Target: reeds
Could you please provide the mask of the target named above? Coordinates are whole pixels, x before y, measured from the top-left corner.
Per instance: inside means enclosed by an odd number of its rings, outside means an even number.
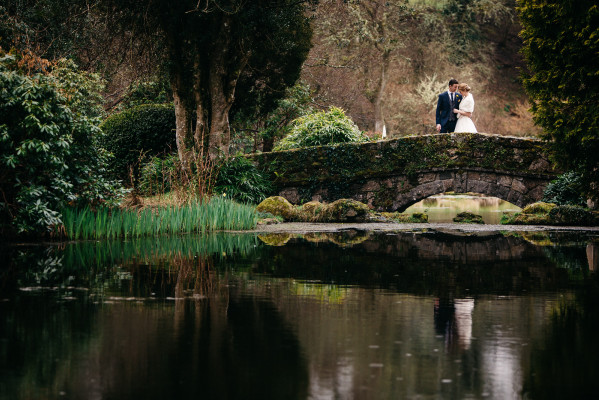
[[[257,222],[257,215],[253,206],[237,203],[222,197],[213,197],[209,200],[196,201],[185,204],[141,209],[99,208],[93,211],[89,206],[81,209],[69,208],[62,211],[63,229],[57,229],[58,235],[74,240],[132,238],[149,236],[212,231],[223,230],[246,230],[253,229]]]

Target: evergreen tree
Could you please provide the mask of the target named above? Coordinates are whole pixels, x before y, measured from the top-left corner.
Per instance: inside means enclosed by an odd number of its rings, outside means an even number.
[[[528,70],[524,77],[525,87],[531,99],[535,122],[544,129],[545,138],[553,142],[555,160],[562,168],[578,171],[582,176],[588,196],[595,200],[598,200],[597,187],[599,180],[599,68],[599,6],[596,0],[518,0],[518,10],[523,28],[521,33],[524,43],[523,52],[527,60]]]

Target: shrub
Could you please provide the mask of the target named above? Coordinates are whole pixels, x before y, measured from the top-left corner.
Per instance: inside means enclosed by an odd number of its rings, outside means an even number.
[[[109,169],[115,178],[127,179],[130,169],[133,168],[135,179],[139,175],[139,160],[141,156],[154,156],[168,152],[176,148],[175,135],[175,115],[173,106],[167,105],[140,105],[110,116],[100,126],[105,134],[101,143],[103,147],[115,156],[109,165]]]
[[[178,155],[174,154],[170,154],[165,156],[156,156],[152,157],[141,165],[137,188],[140,194],[148,196],[148,195],[163,194],[168,192],[172,189],[174,177],[178,175],[178,170],[180,166]]]
[[[96,139],[101,133],[97,126],[98,121],[87,114],[93,108],[86,93],[87,88],[93,88],[94,78],[77,71],[74,64],[64,63],[56,66],[61,70],[60,76],[38,74],[27,76],[13,68],[14,59],[11,55],[0,58],[0,173],[0,230],[10,231],[14,230],[23,234],[44,234],[62,222],[60,210],[67,205],[110,204],[118,201],[123,192],[117,183],[106,179],[103,167],[107,160],[107,155],[97,147]],[[78,82],[74,86],[68,82]]]
[[[147,104],[164,104],[169,102],[169,97],[172,101],[172,95],[169,89],[167,80],[154,81],[137,81],[132,83],[127,89],[127,91],[122,101],[118,105],[118,110],[123,110],[132,108],[136,106]]]
[[[569,205],[561,205],[554,208],[549,212],[549,216],[553,224],[558,225],[563,225],[586,226],[594,224],[594,216],[590,211],[583,208],[584,207]]]
[[[567,172],[548,184],[544,192],[543,201],[560,205],[571,205],[586,206],[586,199],[582,196],[583,188],[582,179],[576,172]]]
[[[336,107],[331,107],[327,113],[323,111],[306,115],[295,120],[290,134],[283,139],[275,146],[274,150],[284,150],[303,147],[325,145],[350,142],[363,142],[368,141],[368,137],[359,130],[357,126],[349,117],[345,115],[344,111]]]
[[[228,158],[220,167],[214,187],[214,192],[226,194],[226,196],[239,202],[256,204],[265,199],[272,190],[272,186],[270,181],[265,176],[253,163],[243,156]]]

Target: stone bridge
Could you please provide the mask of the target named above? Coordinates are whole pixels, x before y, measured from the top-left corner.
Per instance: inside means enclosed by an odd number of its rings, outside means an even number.
[[[402,211],[411,205],[432,195],[448,192],[466,193],[473,192],[499,198],[521,207],[540,200],[547,184],[559,174],[549,161],[547,143],[534,139],[527,139],[486,134],[456,133],[404,137],[399,139],[364,143],[314,147],[258,154],[252,157],[256,163],[270,173],[278,193],[296,205],[311,200],[330,202],[342,198],[351,198],[365,203],[379,211]]]

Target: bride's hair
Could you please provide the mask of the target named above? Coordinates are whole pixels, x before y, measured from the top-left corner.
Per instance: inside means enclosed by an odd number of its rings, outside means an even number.
[[[458,89],[459,91],[463,91],[470,92],[471,88],[468,84],[464,83],[460,83],[462,84],[459,84]]]

